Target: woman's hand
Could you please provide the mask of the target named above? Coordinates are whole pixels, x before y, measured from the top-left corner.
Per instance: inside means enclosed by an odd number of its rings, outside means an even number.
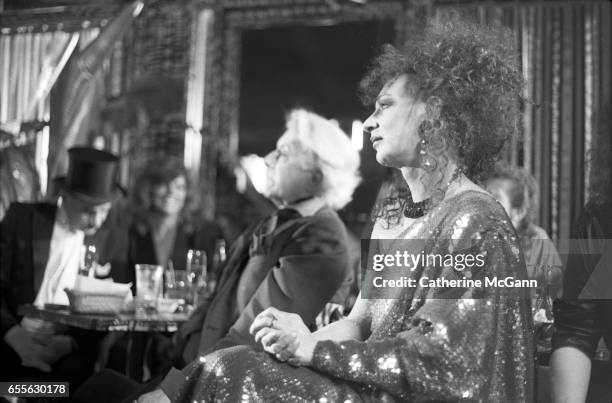
[[[317,341],[313,336],[299,315],[291,313],[284,312],[271,307],[260,313],[254,320],[249,330],[255,337],[256,342],[261,343],[265,351],[276,356],[281,361],[286,361],[293,365],[308,365],[311,363],[314,350]]]

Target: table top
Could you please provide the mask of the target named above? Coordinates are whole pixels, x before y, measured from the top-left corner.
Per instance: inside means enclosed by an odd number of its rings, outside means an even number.
[[[98,331],[158,332],[173,332],[177,331],[179,325],[187,320],[189,315],[186,313],[159,313],[145,317],[147,318],[136,317],[134,313],[106,314],[87,314],[75,313],[66,308],[56,309],[41,308],[31,305],[24,305],[19,307],[19,313],[24,316],[53,322],[68,326]]]

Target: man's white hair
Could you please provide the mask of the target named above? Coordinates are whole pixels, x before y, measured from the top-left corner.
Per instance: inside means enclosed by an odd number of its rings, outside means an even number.
[[[287,131],[283,136],[284,141],[297,141],[317,156],[318,165],[323,177],[319,196],[323,198],[330,207],[337,210],[343,207],[352,200],[353,191],[360,182],[359,168],[360,158],[358,151],[354,149],[349,138],[340,128],[337,124],[318,115],[303,109],[294,109],[288,114],[286,123]]]

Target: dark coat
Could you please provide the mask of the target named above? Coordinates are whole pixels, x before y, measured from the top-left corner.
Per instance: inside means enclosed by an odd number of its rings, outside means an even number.
[[[198,307],[190,319],[179,331],[177,339],[182,350],[182,356],[185,363],[206,352],[235,345],[256,345],[248,330],[255,316],[265,309],[272,306],[284,311],[298,313],[307,324],[314,323],[315,317],[332,298],[347,277],[352,275],[349,263],[346,229],[336,213],[328,208],[323,208],[312,216],[303,217],[293,210],[293,215],[282,219],[277,216],[288,211],[283,210],[260,224],[245,231],[233,245],[217,286],[217,290],[212,299]]]

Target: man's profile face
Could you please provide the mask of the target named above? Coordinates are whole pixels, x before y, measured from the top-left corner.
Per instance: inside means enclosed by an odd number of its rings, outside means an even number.
[[[314,195],[313,171],[316,169],[313,155],[302,146],[300,142],[289,141],[289,136],[283,136],[279,141],[276,149],[269,153],[265,158],[265,162],[268,169],[267,174],[267,196],[275,200],[288,204],[296,200]]]
[[[69,195],[64,195],[63,200],[63,207],[66,212],[70,228],[74,230],[82,230],[87,235],[93,235],[102,225],[106,219],[112,206],[111,202],[107,202],[98,204],[91,204]]]

